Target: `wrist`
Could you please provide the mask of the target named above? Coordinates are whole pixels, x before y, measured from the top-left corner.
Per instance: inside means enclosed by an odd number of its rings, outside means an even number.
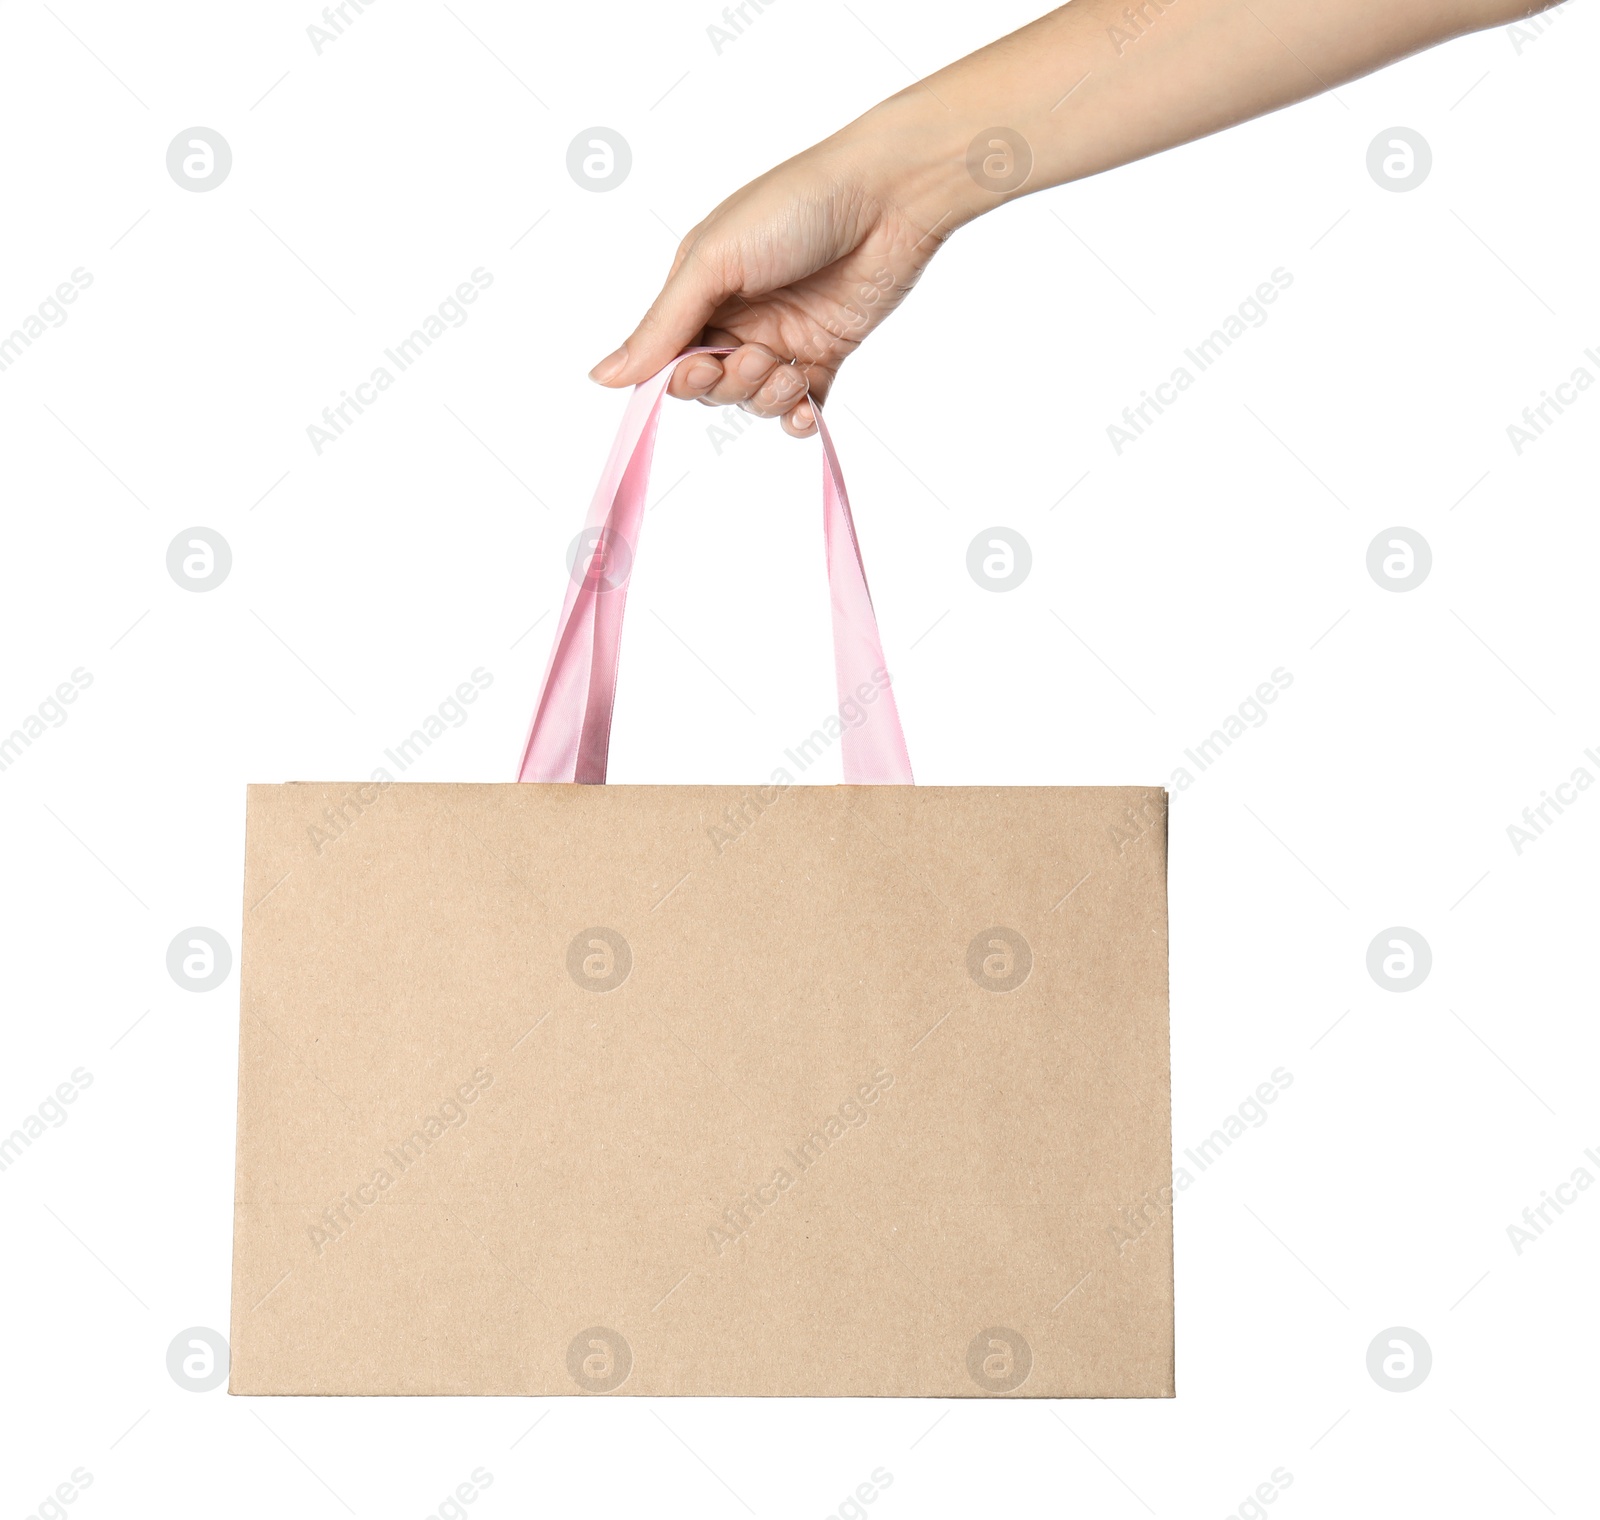
[[[871,202],[899,213],[925,233],[936,233],[941,239],[1009,197],[1004,186],[985,185],[981,165],[977,176],[968,167],[975,132],[960,114],[944,105],[924,87],[915,86],[876,105],[829,140],[848,155],[854,174]],[[1015,184],[1010,193],[1020,193],[1021,185]]]

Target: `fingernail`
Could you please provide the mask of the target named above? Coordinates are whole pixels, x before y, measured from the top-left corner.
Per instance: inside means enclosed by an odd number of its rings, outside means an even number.
[[[813,424],[813,414],[809,404],[795,408],[792,414],[793,423],[797,431],[808,431]]]
[[[752,349],[739,356],[738,367],[741,378],[752,381],[764,374],[770,369],[774,361],[770,356],[758,350]]]
[[[716,364],[703,360],[690,365],[686,373],[686,382],[692,389],[705,389],[714,384],[720,376],[722,369]]]
[[[605,384],[621,371],[626,364],[628,357],[627,348],[625,344],[601,361],[589,372],[589,378],[599,384]]]

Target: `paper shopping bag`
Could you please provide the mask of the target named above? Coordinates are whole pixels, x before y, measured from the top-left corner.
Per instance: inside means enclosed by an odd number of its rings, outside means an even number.
[[[824,433],[824,491],[841,713],[817,736],[842,748],[847,785],[809,787],[782,773],[750,788],[584,785],[604,780],[625,580],[615,566],[634,552],[665,373],[638,389],[591,514],[592,562],[567,598],[518,783],[252,786],[248,799],[230,1389],[241,1394],[1169,1396],[1174,1392],[1164,793],[1155,788],[917,787],[911,775],[835,454]]]

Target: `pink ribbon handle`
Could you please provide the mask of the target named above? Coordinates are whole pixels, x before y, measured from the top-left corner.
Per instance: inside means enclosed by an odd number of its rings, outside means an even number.
[[[634,390],[593,499],[519,771],[519,781],[601,783],[606,781],[621,632],[629,576],[638,548],[656,434],[668,382],[678,363],[699,353],[730,353],[727,348],[692,348]],[[912,784],[912,773],[840,467],[819,406],[813,403],[823,454],[823,515],[827,569],[830,586],[843,774],[846,784]]]

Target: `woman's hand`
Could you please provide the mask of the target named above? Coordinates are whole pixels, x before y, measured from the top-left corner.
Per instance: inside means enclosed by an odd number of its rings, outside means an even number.
[[[881,155],[849,129],[762,175],[721,204],[683,239],[663,290],[623,346],[595,367],[590,378],[614,388],[644,381],[690,345],[732,346],[735,352],[722,358],[703,354],[680,365],[669,384],[671,395],[712,405],[737,404],[759,416],[778,417],[791,436],[808,436],[815,426],[810,400],[823,401],[842,362],[905,297],[951,227],[925,225],[876,166]]]
[[[644,381],[689,345],[734,346],[727,359],[700,356],[675,371],[670,394],[782,418],[786,432],[805,437],[816,426],[809,399],[823,400],[842,362],[904,298],[942,241],[963,223],[1009,199],[1107,170],[1290,104],[1463,32],[1510,22],[1554,0],[1174,0],[1130,8],[1125,0],[1076,0],[890,98],[839,133],[767,173],[725,201],[685,238],[662,292],[625,345],[590,372],[604,386]]]

